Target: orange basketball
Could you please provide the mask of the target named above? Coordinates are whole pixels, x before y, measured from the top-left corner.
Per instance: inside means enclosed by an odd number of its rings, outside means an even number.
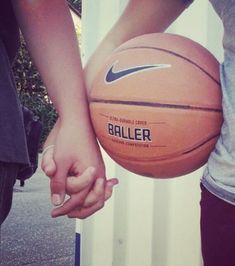
[[[115,162],[132,172],[145,176],[160,178],[169,178],[184,175],[193,171],[205,164],[219,136],[222,122],[221,94],[219,74],[219,64],[215,57],[204,47],[188,38],[174,34],[164,33],[156,33],[140,36],[130,40],[115,50],[103,65],[93,82],[90,95],[90,107],[92,122],[98,139],[103,148]]]

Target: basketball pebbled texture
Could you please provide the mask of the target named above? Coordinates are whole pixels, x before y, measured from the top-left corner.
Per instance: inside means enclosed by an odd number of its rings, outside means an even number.
[[[93,83],[90,95],[90,108],[92,122],[98,139],[100,143],[113,160],[128,170],[141,175],[158,178],[169,178],[184,175],[197,169],[206,163],[210,153],[213,149],[219,136],[222,122],[221,93],[219,75],[219,63],[213,55],[205,48],[199,44],[183,36],[166,33],[155,33],[141,36],[126,42],[112,53],[98,73]]]

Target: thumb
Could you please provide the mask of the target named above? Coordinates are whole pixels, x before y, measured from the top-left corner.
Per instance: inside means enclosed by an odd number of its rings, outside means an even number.
[[[56,165],[54,160],[53,158],[54,148],[53,146],[55,145],[50,145],[43,151],[42,156],[41,167],[44,172],[47,176],[53,176],[55,174],[56,170]]]

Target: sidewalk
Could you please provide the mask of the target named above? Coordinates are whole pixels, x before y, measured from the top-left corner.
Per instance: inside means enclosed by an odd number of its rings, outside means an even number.
[[[1,231],[0,264],[2,266],[21,266],[25,265],[36,266],[73,266],[75,257],[75,220],[64,217],[53,219],[50,216],[50,212],[53,206],[50,204],[49,191],[49,180],[39,168],[35,175],[25,183],[25,187],[20,187],[18,181],[15,187],[13,205],[10,214],[2,226]]]

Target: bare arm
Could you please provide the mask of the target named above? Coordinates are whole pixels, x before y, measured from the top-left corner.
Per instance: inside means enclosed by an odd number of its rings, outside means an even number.
[[[79,51],[75,32],[69,9],[65,0],[11,0],[21,29],[25,38],[32,57],[39,71],[46,86],[50,96],[58,111],[61,116],[69,116],[80,108],[81,104],[84,105],[85,97],[85,91]]]
[[[50,96],[59,114],[60,119],[57,125],[57,133],[54,141],[55,147],[53,155],[56,166],[56,171],[51,180],[52,201],[57,205],[63,202],[65,194],[65,187],[67,176],[71,173],[81,174],[86,169],[91,166],[95,168],[96,172],[96,178],[100,177],[105,178],[105,171],[103,161],[100,152],[90,121],[82,68],[78,44],[70,12],[65,0],[11,0],[21,29],[32,57],[41,75]],[[88,182],[87,188],[92,187],[92,182]]]
[[[85,68],[87,89],[89,90],[91,86],[92,81],[99,68],[104,61],[107,56],[116,48],[124,42],[128,40],[137,36],[149,33],[157,32],[161,32],[165,31],[170,24],[183,12],[188,5],[187,1],[179,0],[130,0],[128,4],[123,13],[118,20],[107,34],[103,40],[99,45],[92,56],[90,58]]]

